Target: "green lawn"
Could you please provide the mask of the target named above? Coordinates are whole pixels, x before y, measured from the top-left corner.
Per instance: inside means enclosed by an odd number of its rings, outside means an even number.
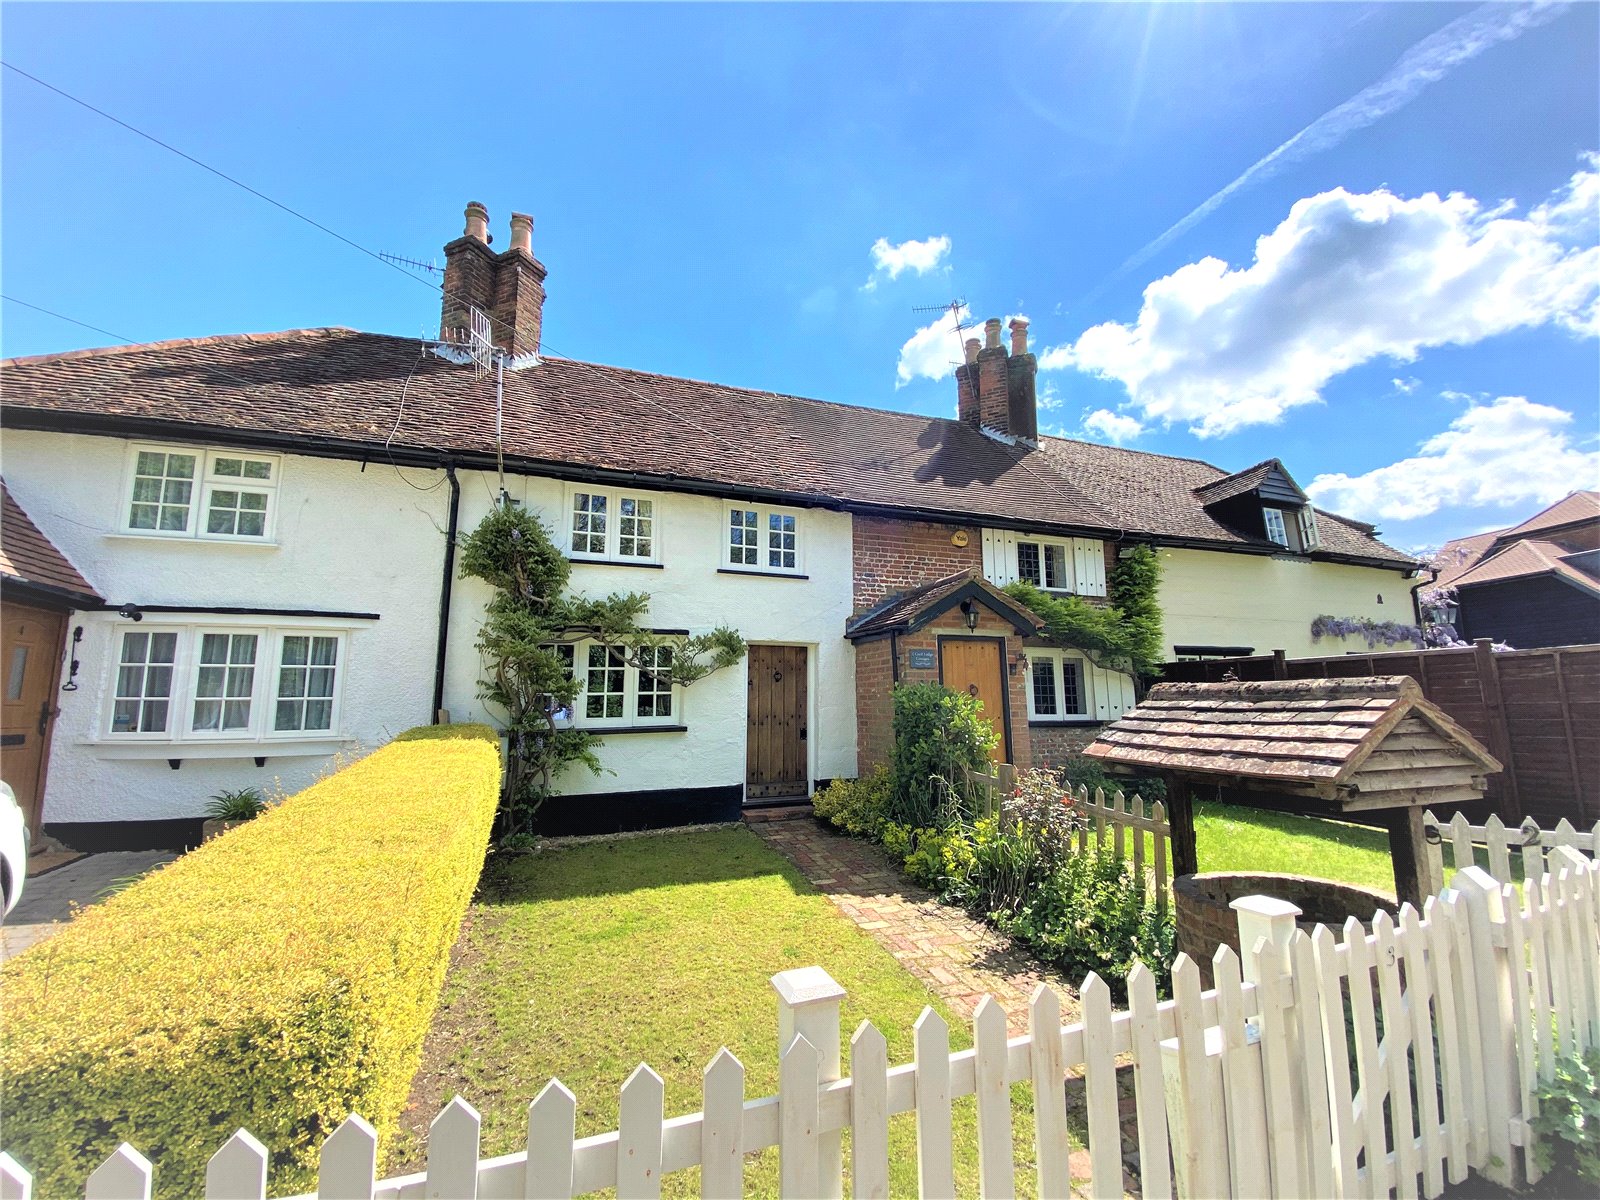
[[[419,1135],[440,1105],[458,1091],[484,1114],[484,1156],[519,1150],[525,1139],[526,1105],[551,1076],[559,1076],[578,1098],[579,1136],[616,1128],[619,1088],[638,1062],[647,1061],[665,1080],[668,1117],[701,1109],[701,1070],[722,1044],[746,1066],[748,1099],[776,1093],[778,1048],[772,974],[795,966],[821,965],[847,989],[842,1022],[846,1040],[862,1018],[871,1018],[888,1039],[891,1064],[911,1060],[913,1023],[926,1004],[952,1015],[884,949],[845,918],[782,858],[743,827],[585,844],[490,866],[456,953],[401,1137],[390,1158],[391,1170],[417,1169],[423,1156]],[[891,1148],[894,1194],[916,1192],[914,1134],[908,1114],[894,1119]],[[957,1106],[957,1184],[962,1194],[976,1194],[976,1147],[971,1098]],[[1019,1184],[1032,1185],[1031,1104],[1027,1088],[1016,1089]],[[749,1193],[776,1193],[776,1150],[749,1163]],[[671,1194],[696,1194],[696,1172],[665,1179]],[[970,1046],[968,1032],[952,1020],[952,1048]]]
[[[1196,850],[1200,872],[1281,872],[1309,875],[1360,885],[1393,894],[1394,883],[1387,831],[1358,825],[1214,803],[1196,804]]]

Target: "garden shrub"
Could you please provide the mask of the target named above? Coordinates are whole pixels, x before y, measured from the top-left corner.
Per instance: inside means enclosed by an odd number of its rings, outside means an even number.
[[[463,739],[481,739],[497,745],[501,737],[493,727],[482,723],[457,723],[451,724],[419,726],[396,735],[393,742]]]
[[[1147,802],[1166,801],[1166,781],[1158,776],[1113,776],[1107,773],[1099,760],[1079,754],[1070,757],[1061,770],[1061,778],[1073,791],[1084,787],[1091,795],[1098,787],[1109,797],[1119,791],[1130,797],[1138,795]]]
[[[1557,1060],[1554,1081],[1541,1085],[1538,1093],[1539,1111],[1532,1124],[1537,1137],[1535,1151],[1539,1165],[1545,1171],[1557,1170],[1569,1175],[1592,1194],[1600,1188],[1600,1051],[1591,1050],[1581,1057],[1574,1055]]]
[[[388,1138],[397,1124],[435,1007],[451,949],[482,866],[500,786],[499,748],[471,725],[413,731],[81,914],[56,936],[5,964],[0,980],[5,1000],[0,1035],[0,1095],[7,1148],[34,1176],[38,1196],[81,1195],[86,1177],[125,1139],[154,1161],[157,1196],[200,1195],[207,1159],[237,1126],[247,1127],[271,1149],[273,1194],[309,1188],[322,1139],[355,1110]]]
[[[952,820],[965,797],[962,768],[985,770],[998,737],[992,726],[983,718],[979,701],[968,694],[955,692],[935,682],[896,686],[894,693],[894,728],[893,788],[888,811],[889,819],[916,829],[940,825]]]
[[[813,814],[852,836],[879,841],[887,816],[892,786],[888,767],[881,763],[866,777],[836,780],[815,794],[813,801]]]

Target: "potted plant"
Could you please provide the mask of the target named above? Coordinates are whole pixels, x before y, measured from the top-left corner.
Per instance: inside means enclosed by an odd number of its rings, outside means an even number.
[[[265,798],[257,788],[248,787],[237,789],[226,789],[213,795],[207,805],[204,813],[205,819],[202,828],[202,843],[236,826],[254,818],[264,812],[267,806]]]

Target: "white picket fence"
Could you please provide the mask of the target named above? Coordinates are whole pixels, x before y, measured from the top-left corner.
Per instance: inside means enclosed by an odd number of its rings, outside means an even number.
[[[1600,855],[1600,821],[1588,830],[1579,830],[1563,817],[1552,830],[1542,830],[1530,816],[1517,827],[1507,827],[1498,815],[1490,814],[1483,826],[1472,826],[1459,811],[1447,822],[1441,822],[1431,811],[1423,814],[1424,831],[1429,840],[1428,851],[1432,860],[1433,879],[1443,880],[1443,847],[1447,841],[1451,846],[1454,863],[1457,867],[1474,863],[1474,845],[1486,847],[1489,872],[1494,878],[1507,881],[1513,879],[1512,850],[1518,851],[1524,878],[1537,878],[1545,874],[1545,853],[1560,845],[1580,851],[1592,859]]]
[[[1035,1098],[1032,1178],[1040,1197],[1071,1194],[1066,1076],[1084,1078],[1093,1197],[1123,1195],[1123,1135],[1118,1103],[1117,1059],[1132,1063],[1141,1191],[1146,1197],[1435,1196],[1473,1169],[1507,1186],[1539,1178],[1531,1149],[1538,1083],[1553,1078],[1555,1059],[1600,1044],[1600,867],[1571,848],[1556,848],[1518,894],[1475,866],[1456,875],[1453,888],[1392,919],[1299,931],[1294,906],[1259,896],[1236,901],[1244,959],[1222,946],[1213,961],[1216,989],[1203,992],[1197,964],[1180,954],[1173,971],[1174,1000],[1157,1004],[1155,978],[1141,966],[1129,978],[1130,1008],[1117,1013],[1107,984],[1091,974],[1081,989],[1082,1021],[1062,1026],[1059,996],[1043,985],[1032,995],[1027,1035],[1008,1038],[1005,1015],[991,997],[976,1009],[972,1049],[951,1053],[947,1024],[930,1008],[915,1022],[913,1062],[890,1067],[883,1034],[864,1021],[849,1040],[849,1078],[841,1078],[840,987],[816,966],[777,975],[780,1094],[746,1100],[743,1065],[725,1048],[704,1069],[704,1111],[666,1119],[662,1077],[641,1064],[622,1087],[617,1130],[578,1138],[574,1094],[553,1079],[529,1105],[526,1149],[483,1159],[478,1114],[458,1097],[434,1119],[423,1173],[375,1181],[378,1139],[368,1123],[353,1115],[324,1142],[315,1195],[319,1199],[569,1197],[612,1187],[621,1199],[659,1196],[664,1174],[699,1166],[706,1197],[741,1195],[747,1155],[776,1145],[783,1197],[841,1197],[846,1179],[841,1134],[851,1131],[848,1180],[853,1197],[888,1195],[890,1116],[914,1112],[920,1196],[954,1196],[952,1100],[974,1095],[980,1190],[986,1198],[1015,1195],[1011,1084],[1028,1083]],[[211,1200],[264,1200],[267,1149],[242,1129],[211,1158],[204,1194]],[[86,1200],[149,1200],[152,1165],[125,1143],[87,1180]],[[14,1159],[0,1153],[0,1200],[29,1200],[32,1181]]]

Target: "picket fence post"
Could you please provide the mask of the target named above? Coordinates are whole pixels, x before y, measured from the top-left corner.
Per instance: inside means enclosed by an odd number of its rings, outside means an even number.
[[[842,1078],[841,1047],[841,1003],[846,991],[821,967],[807,967],[781,972],[771,977],[771,982],[778,998],[778,1038],[780,1054],[786,1053],[797,1036],[803,1038],[817,1053],[819,1084],[824,1085]],[[843,1185],[842,1132],[834,1131],[817,1138],[817,1174],[822,1200],[841,1200]]]
[[[1505,947],[1495,947],[1495,928],[1506,929],[1500,886],[1485,870],[1475,865],[1460,870],[1452,884],[1465,900],[1471,960],[1472,983],[1477,995],[1478,1035],[1482,1045],[1484,1098],[1488,1157],[1482,1169],[1484,1176],[1506,1188],[1518,1186],[1511,1137],[1512,1120],[1522,1120],[1510,962]]]
[[[1305,1060],[1299,1028],[1302,1013],[1296,1008],[1288,953],[1302,909],[1288,901],[1264,896],[1245,896],[1233,901],[1243,955],[1244,980],[1256,986],[1259,1037],[1264,1081],[1273,1195],[1311,1195],[1313,1186],[1307,1169],[1309,1145],[1300,1145],[1312,1130],[1304,1076]]]

